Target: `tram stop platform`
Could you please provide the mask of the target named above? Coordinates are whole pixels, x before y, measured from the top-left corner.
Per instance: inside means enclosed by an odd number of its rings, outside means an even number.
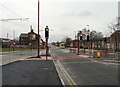
[[[5,87],[3,86],[7,85],[11,87],[13,85],[49,85],[47,86],[52,85],[56,85],[62,87],[62,84],[60,80],[57,72],[55,68],[54,64],[52,60],[18,60],[20,61],[13,62],[2,66],[2,86]]]

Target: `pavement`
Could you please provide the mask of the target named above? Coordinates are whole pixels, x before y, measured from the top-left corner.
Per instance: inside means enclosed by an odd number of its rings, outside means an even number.
[[[0,66],[3,65],[4,65],[8,63],[12,62],[23,59],[37,56],[37,50],[33,50],[35,49],[31,50],[27,50],[19,51],[5,52],[1,52],[0,57],[0,62],[1,60],[0,65]],[[41,53],[39,53],[43,56],[45,56],[44,53],[45,55],[45,50],[41,49]]]
[[[52,60],[46,60],[48,61],[44,60],[20,60],[22,61],[18,61],[4,65],[2,67],[2,83],[3,87],[5,85],[11,85],[9,86],[18,85],[30,85],[28,86],[33,85],[53,85],[62,86],[62,84],[60,80],[56,70],[54,64]]]
[[[7,52],[2,55],[2,56],[7,55],[13,55],[14,57],[8,57],[8,59],[13,59],[13,61],[8,61],[4,63],[1,63],[4,65],[0,66],[2,71],[2,84],[3,86],[7,85],[11,86],[18,85],[24,85],[29,86],[34,85],[38,85],[40,86],[45,85],[50,86],[48,85],[53,85],[62,87],[62,84],[58,74],[56,70],[56,68],[53,61],[51,56],[49,55],[47,60],[46,61],[45,51],[42,51],[41,54],[41,58],[38,58],[34,56],[31,56],[27,55],[27,57],[25,57],[21,58],[18,54],[18,58],[16,55],[16,59],[15,56],[16,52],[9,53],[9,51],[7,54]],[[34,53],[37,51],[31,51]],[[19,54],[19,52],[16,53]],[[29,54],[30,52],[27,53]],[[23,51],[22,53],[24,53]]]
[[[1,61],[0,65],[2,65],[12,62],[22,59],[34,56],[37,54],[37,50],[25,50],[21,51],[17,51],[7,52],[2,52],[1,56],[0,54],[0,59],[2,62]]]

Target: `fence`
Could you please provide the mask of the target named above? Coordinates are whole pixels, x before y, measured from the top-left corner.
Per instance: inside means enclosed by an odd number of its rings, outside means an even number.
[[[108,50],[104,49],[106,50],[99,50],[100,51],[101,55],[100,57],[103,58],[119,58],[120,56],[119,52],[115,52],[112,50],[106,49]],[[86,55],[93,58],[97,58],[97,52],[98,50],[88,49],[80,49],[79,54],[82,55]],[[78,49],[76,48],[71,48],[70,47],[69,52],[76,54],[78,54]]]

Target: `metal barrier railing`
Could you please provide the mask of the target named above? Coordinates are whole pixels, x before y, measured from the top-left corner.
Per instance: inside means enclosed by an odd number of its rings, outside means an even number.
[[[115,52],[117,53],[110,51],[109,53],[109,49],[106,54],[106,50],[100,50],[101,56],[99,57],[104,58],[119,58],[120,57],[119,52]],[[91,50],[85,49],[80,49],[79,53],[80,52],[79,54],[81,55],[85,55],[89,56],[93,58],[97,58],[97,50],[89,49]],[[78,50],[77,48],[69,48],[69,52],[76,54],[77,54]]]

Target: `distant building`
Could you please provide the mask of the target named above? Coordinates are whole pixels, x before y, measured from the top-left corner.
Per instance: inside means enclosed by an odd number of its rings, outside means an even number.
[[[120,34],[120,30],[116,30],[113,34],[112,33],[110,37],[108,37],[95,39],[90,39],[90,41],[84,40],[79,41],[80,42],[79,45],[80,43],[80,48],[87,48],[90,47],[88,48],[99,49],[106,49],[106,44],[108,49],[112,49],[116,51],[120,51],[120,38],[119,40]],[[73,48],[77,48],[78,47],[78,40],[72,40],[70,46]],[[106,40],[104,39],[106,38]]]
[[[21,33],[19,37],[19,44],[22,45],[27,45],[31,47],[32,48],[37,48],[38,44],[37,46],[38,42],[38,34],[33,31],[33,29],[31,29],[31,31],[27,33]],[[46,44],[45,43],[41,38],[40,42],[42,46]]]
[[[5,48],[12,47],[14,45],[18,45],[18,40],[13,39],[15,40],[4,38],[0,38],[0,47]]]
[[[38,36],[33,30],[32,28],[31,31],[27,33],[21,33],[19,37],[19,44],[22,45],[30,45],[34,47],[38,46],[37,45],[38,38],[37,40]]]
[[[115,49],[116,50],[120,50],[120,38],[119,40],[120,36],[120,30],[116,30],[110,37],[111,47]]]
[[[9,47],[11,43],[11,40],[9,39],[4,38],[0,38],[0,46],[3,48]]]
[[[26,33],[21,33],[19,37],[19,44],[22,45],[29,45],[29,35]]]

